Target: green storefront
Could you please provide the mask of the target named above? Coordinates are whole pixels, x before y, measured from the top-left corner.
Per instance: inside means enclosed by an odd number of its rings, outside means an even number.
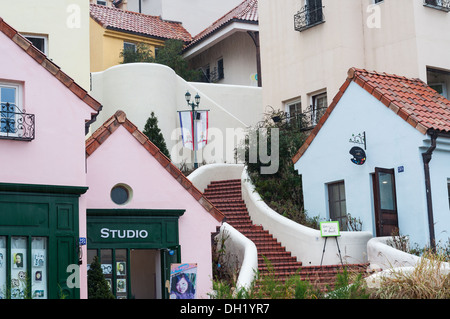
[[[78,265],[79,259],[79,196],[87,191],[87,187],[54,186],[44,185],[14,184],[0,183],[0,297],[15,299],[31,298],[42,299],[57,299],[61,298],[78,299],[80,295],[79,287],[72,288],[68,278],[70,274],[66,271],[70,265]]]
[[[181,259],[180,251],[178,219],[184,214],[184,210],[119,209],[87,209],[87,230],[88,266],[92,261],[94,256],[98,256],[102,267],[103,273],[109,284],[114,295],[119,299],[149,299],[168,298],[168,290],[165,288],[170,277],[170,263],[179,263]]]

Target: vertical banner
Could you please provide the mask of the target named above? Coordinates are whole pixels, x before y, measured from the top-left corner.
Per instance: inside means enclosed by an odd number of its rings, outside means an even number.
[[[170,299],[196,299],[196,287],[197,265],[196,263],[190,264],[187,263],[183,264],[171,264],[170,279]]]
[[[196,144],[196,150],[202,149],[207,143],[208,137],[208,128],[209,124],[208,111],[195,111],[196,119],[194,119],[193,111],[180,111],[179,113],[181,132],[182,136],[183,146],[191,150],[194,150],[193,138],[195,134]]]

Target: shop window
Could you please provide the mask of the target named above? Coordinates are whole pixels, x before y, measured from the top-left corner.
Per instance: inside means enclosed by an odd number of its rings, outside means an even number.
[[[335,221],[339,221],[341,231],[342,230],[347,230],[347,216],[346,205],[345,190],[345,186],[344,181],[328,184],[328,191],[329,211],[329,215],[331,220]]]
[[[0,299],[23,299],[27,298],[40,299],[44,299],[48,298],[47,285],[47,237],[31,237],[31,251],[29,248],[30,238],[23,236],[0,236]],[[6,280],[10,275],[10,281]]]
[[[128,290],[129,285],[128,278],[128,270],[129,266],[128,257],[128,249],[99,249],[100,258],[99,259],[103,274],[112,292],[116,297],[118,299],[127,299],[129,295]],[[88,249],[88,267],[98,253],[98,249]]]
[[[118,205],[122,205],[126,204],[130,201],[132,193],[132,192],[131,188],[127,185],[123,184],[118,184],[112,188],[110,196],[111,196],[111,200],[116,204]]]

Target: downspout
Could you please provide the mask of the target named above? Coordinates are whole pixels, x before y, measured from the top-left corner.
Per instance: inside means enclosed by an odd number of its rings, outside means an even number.
[[[429,228],[430,244],[433,251],[437,250],[436,249],[435,237],[433,212],[432,201],[431,187],[430,174],[429,164],[431,160],[433,151],[436,149],[436,140],[439,134],[434,130],[430,128],[427,132],[431,138],[431,145],[426,152],[422,153],[424,163],[425,183],[427,204],[427,208]]]
[[[260,48],[259,31],[247,31],[248,35],[249,34],[253,41],[255,45],[256,49],[256,54],[257,72],[257,77],[258,87],[262,87],[261,60],[260,52]]]

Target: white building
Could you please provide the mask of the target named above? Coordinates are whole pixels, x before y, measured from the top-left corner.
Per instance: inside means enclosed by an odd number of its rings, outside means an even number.
[[[394,229],[398,228],[401,235],[410,236],[410,242],[423,247],[432,243],[445,244],[449,237],[450,215],[450,102],[420,80],[352,68],[346,81],[304,144],[293,158],[294,166],[302,177],[305,209],[311,215],[340,221],[341,227],[346,230],[347,214],[362,221],[362,230],[372,232],[374,236],[390,236]]]
[[[261,60],[263,75],[263,104],[284,110],[292,115],[312,110],[309,118],[313,125],[318,119],[317,110],[330,104],[332,99],[338,92],[343,74],[352,66],[392,73],[420,79],[428,84],[432,84],[445,94],[450,90],[450,60],[447,53],[450,52],[450,33],[445,31],[450,29],[450,18],[447,1],[425,0],[285,0],[279,1],[259,0],[259,19],[261,50]]]

